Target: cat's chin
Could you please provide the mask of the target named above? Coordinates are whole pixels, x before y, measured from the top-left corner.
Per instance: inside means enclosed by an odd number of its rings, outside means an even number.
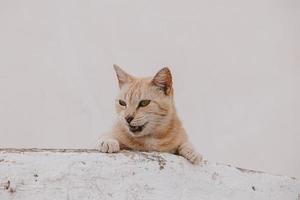
[[[129,133],[131,136],[132,137],[138,138],[139,137],[143,137],[149,135],[149,133],[143,131],[141,132],[134,132],[136,133],[129,131]]]

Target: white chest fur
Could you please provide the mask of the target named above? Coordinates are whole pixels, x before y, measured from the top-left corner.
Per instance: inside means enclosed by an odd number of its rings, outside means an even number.
[[[159,150],[160,140],[155,138],[150,137],[146,139],[144,143],[146,149],[152,151],[157,151]]]

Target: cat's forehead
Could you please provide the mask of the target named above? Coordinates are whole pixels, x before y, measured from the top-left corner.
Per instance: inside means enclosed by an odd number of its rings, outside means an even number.
[[[155,98],[158,94],[158,93],[154,86],[150,83],[152,82],[148,79],[141,79],[133,82],[124,86],[120,91],[120,98],[121,98],[129,102],[136,102],[141,100],[142,99],[151,99]]]

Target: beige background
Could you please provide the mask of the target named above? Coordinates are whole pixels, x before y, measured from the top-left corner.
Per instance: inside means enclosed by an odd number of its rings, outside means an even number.
[[[115,117],[113,102],[118,90],[112,64],[116,63],[135,75],[153,75],[161,66],[171,66],[174,75],[177,107],[192,141],[208,160],[279,174],[300,177],[300,93],[300,2],[296,0],[263,0],[241,1],[236,0],[188,1],[155,1],[138,0],[128,1],[118,0],[104,1],[54,0],[42,1],[0,0],[0,147],[88,148],[93,146],[100,133],[109,130]]]

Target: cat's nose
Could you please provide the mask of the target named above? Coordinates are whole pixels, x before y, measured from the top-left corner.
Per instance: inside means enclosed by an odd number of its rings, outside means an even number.
[[[135,117],[129,115],[125,117],[125,121],[126,120],[129,125],[130,123],[134,118]]]

